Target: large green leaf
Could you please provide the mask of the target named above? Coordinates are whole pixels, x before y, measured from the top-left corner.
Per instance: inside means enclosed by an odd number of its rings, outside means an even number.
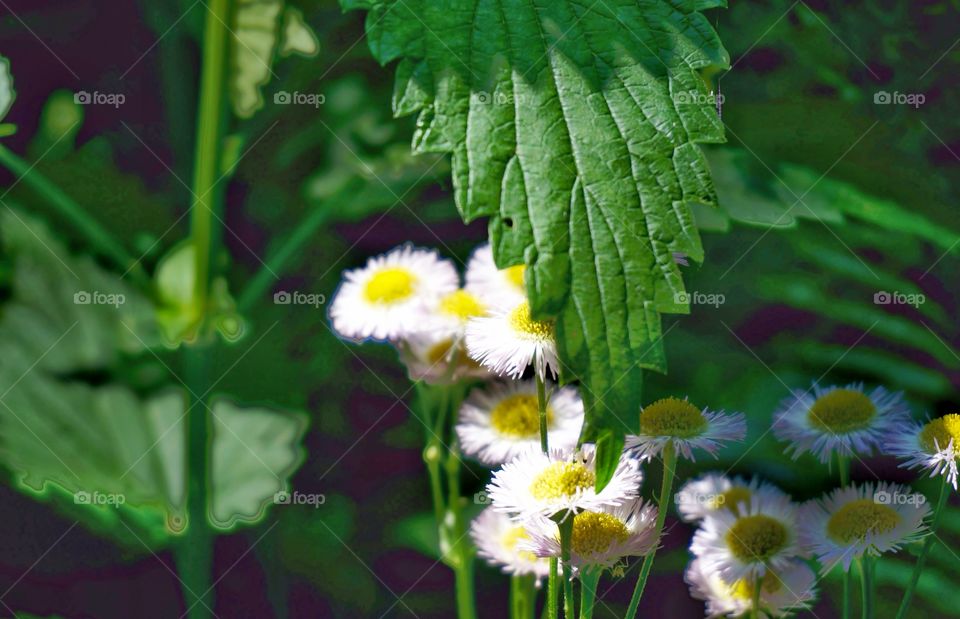
[[[586,439],[609,435],[604,443],[615,449],[624,432],[633,426],[639,408],[641,368],[665,369],[659,313],[687,311],[681,277],[671,252],[683,252],[700,261],[703,253],[688,202],[715,203],[708,166],[696,143],[723,141],[722,127],[698,70],[728,64],[728,57],[701,10],[723,6],[723,0],[613,0],[593,3],[568,0],[342,0],[343,8],[366,8],[369,45],[380,63],[399,59],[394,104],[396,114],[420,113],[413,147],[419,152],[451,152],[456,202],[465,220],[488,216],[497,265],[527,264],[528,292],[535,315],[556,317],[565,378],[581,378],[588,413]]]
[[[114,379],[117,368],[159,341],[152,304],[138,292],[88,259],[72,257],[45,227],[10,209],[0,214],[3,248],[13,263],[11,297],[0,309],[0,463],[13,471],[17,485],[26,492],[57,503],[96,530],[134,545],[160,545],[185,528],[187,397],[183,390],[170,388],[144,397]],[[225,530],[241,522],[257,522],[304,457],[300,441],[307,425],[303,416],[259,408],[242,408],[218,397],[212,404],[210,522]]]

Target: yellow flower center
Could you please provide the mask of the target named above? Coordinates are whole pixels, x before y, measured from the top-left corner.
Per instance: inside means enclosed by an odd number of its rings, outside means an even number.
[[[389,267],[376,272],[369,280],[364,289],[364,297],[368,302],[380,304],[393,304],[404,300],[413,295],[417,281],[417,277],[404,268]]]
[[[525,291],[525,284],[524,280],[525,270],[525,265],[518,265],[509,267],[501,271],[510,283],[521,291]]]
[[[530,487],[530,491],[533,497],[538,500],[557,499],[574,495],[579,491],[593,487],[595,483],[595,474],[582,463],[554,462],[549,465],[535,477]]]
[[[719,496],[712,502],[711,507],[715,509],[725,508],[734,513],[738,513],[737,505],[741,503],[749,504],[752,496],[750,489],[742,486],[734,486]]]
[[[527,561],[534,562],[539,559],[533,552],[524,550],[517,551],[517,546],[518,542],[528,540],[529,536],[523,526],[516,526],[507,530],[501,537],[501,545],[509,552],[514,552],[521,558]]]
[[[501,434],[521,438],[536,437],[539,433],[539,412],[537,396],[529,394],[516,394],[507,397],[497,404],[491,411],[491,425]],[[548,428],[552,422],[553,414],[552,410],[548,407],[546,413]]]
[[[812,426],[833,433],[847,433],[867,427],[878,411],[868,396],[859,391],[847,389],[836,389],[817,398],[808,414],[808,420]]]
[[[920,434],[920,443],[927,452],[933,454],[937,452],[937,446],[941,450],[946,449],[952,440],[960,456],[960,414],[948,414],[932,420],[923,427]]]
[[[473,295],[466,291],[461,289],[453,292],[443,297],[440,303],[440,311],[446,314],[457,318],[461,321],[465,322],[470,318],[483,315],[485,311],[483,304]]]
[[[735,557],[744,562],[765,562],[782,550],[786,545],[789,537],[787,529],[778,519],[762,514],[740,517],[728,531],[725,538],[728,547]]]
[[[629,538],[629,533],[624,523],[614,516],[606,513],[592,512],[581,512],[574,517],[571,545],[572,550],[578,554],[588,556],[607,552],[612,544],[625,542]]]
[[[755,589],[755,581],[752,579],[740,579],[733,584],[730,589],[730,595],[736,599],[744,601],[749,601],[753,599],[753,593]],[[771,570],[767,570],[760,583],[761,591],[769,594],[773,594],[777,592],[784,586],[780,577]]]
[[[508,319],[510,326],[518,333],[537,339],[543,340],[552,338],[554,331],[554,325],[552,321],[540,321],[532,319],[529,304],[525,301],[521,303],[509,314]]]
[[[699,409],[687,401],[672,397],[668,397],[655,402],[644,408],[640,414],[640,425],[642,433],[649,436],[667,436],[679,438],[690,438],[701,434],[707,429],[707,421]]]
[[[892,508],[886,505],[875,502],[872,498],[863,498],[848,503],[835,512],[827,522],[827,533],[835,541],[846,544],[862,540],[869,534],[886,533],[895,528],[901,521],[899,514]]]

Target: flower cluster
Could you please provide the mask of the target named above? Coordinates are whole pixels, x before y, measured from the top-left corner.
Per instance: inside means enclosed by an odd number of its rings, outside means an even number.
[[[960,458],[960,414],[914,423],[902,394],[855,384],[796,391],[775,411],[771,430],[794,460],[807,453],[824,465],[840,465],[840,486],[821,497],[797,504],[789,494],[758,477],[741,478],[714,471],[686,481],[674,495],[672,486],[679,458],[693,462],[699,451],[714,457],[727,442],[744,440],[747,431],[745,415],[700,407],[684,398],[668,397],[651,402],[639,411],[638,434],[629,436],[610,480],[598,488],[597,447],[583,440],[585,409],[577,386],[552,384],[559,368],[553,321],[534,317],[526,296],[525,266],[497,269],[489,244],[474,250],[462,282],[453,264],[433,251],[404,246],[369,260],[365,267],[347,272],[329,313],[335,330],[346,339],[386,341],[397,348],[411,378],[445,391],[439,401],[451,407],[429,420],[434,439],[423,453],[430,472],[442,552],[455,569],[468,561],[472,551],[456,551],[458,541],[469,534],[479,556],[506,573],[539,586],[545,578],[555,585],[560,564],[566,585],[581,580],[583,614],[589,618],[600,574],[619,574],[631,557],[645,557],[628,616],[635,614],[664,526],[668,505],[674,502],[680,519],[695,526],[685,578],[694,598],[705,600],[707,617],[786,617],[813,604],[820,576],[839,566],[847,579],[855,563],[864,574],[865,597],[872,560],[928,536],[931,510],[924,496],[888,481],[849,484],[849,461],[877,455],[899,456],[904,467],[924,469],[955,490]],[[481,502],[490,504],[464,529],[449,531],[461,519],[460,496],[444,497],[437,460],[442,445],[449,466],[463,455],[494,469]],[[643,468],[662,462],[663,480],[658,506],[641,498]],[[453,438],[454,448],[442,444],[445,436]],[[447,474],[456,476],[457,467],[446,466]],[[565,589],[564,600],[576,595]]]

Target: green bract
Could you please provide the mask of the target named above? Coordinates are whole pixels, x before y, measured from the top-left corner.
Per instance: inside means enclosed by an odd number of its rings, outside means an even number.
[[[623,433],[634,427],[640,402],[641,367],[665,371],[659,313],[687,311],[682,279],[671,252],[684,252],[699,262],[704,255],[688,204],[716,202],[709,169],[697,143],[723,141],[722,126],[698,70],[728,65],[728,56],[701,10],[724,6],[723,0],[605,1],[589,6],[567,0],[388,0],[342,0],[343,8],[368,8],[367,32],[372,53],[383,64],[399,58],[394,101],[396,115],[419,114],[413,147],[418,152],[451,152],[456,201],[464,220],[490,216],[490,233],[497,265],[528,264],[528,291],[535,315],[556,315],[558,341],[567,379],[581,378],[587,413],[586,439],[610,435],[602,444],[619,451]],[[602,467],[601,486],[611,472]]]

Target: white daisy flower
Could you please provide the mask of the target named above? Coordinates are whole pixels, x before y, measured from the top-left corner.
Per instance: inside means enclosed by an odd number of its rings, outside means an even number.
[[[498,466],[512,460],[525,451],[540,448],[539,411],[536,383],[532,380],[493,383],[473,389],[461,407],[456,431],[464,453],[488,465]],[[546,403],[548,441],[550,446],[565,451],[572,450],[576,446],[583,422],[584,414],[583,404],[576,389],[567,385],[551,392]]]
[[[735,582],[741,579],[752,580],[762,576],[770,569],[776,570],[786,568],[790,559],[799,555],[797,516],[796,506],[785,496],[774,495],[766,496],[755,495],[748,503],[741,503],[737,514],[727,510],[716,510],[705,517],[700,527],[694,535],[690,550],[703,561],[704,568],[717,573],[727,582]]]
[[[595,450],[591,445],[575,452],[552,450],[547,455],[537,450],[526,451],[494,473],[493,479],[487,487],[487,492],[495,509],[512,514],[515,519],[525,520],[537,515],[548,517],[568,511],[598,510],[604,506],[617,506],[638,496],[642,475],[638,460],[623,456],[610,482],[598,493],[595,488]]]
[[[816,586],[816,573],[802,561],[790,560],[780,569],[767,571],[760,582],[760,609],[766,616],[778,618],[787,617],[796,612],[810,607],[817,595]],[[707,568],[701,559],[694,559],[685,571],[685,580],[690,586],[692,597],[706,601],[706,616],[711,617],[746,617],[752,610],[756,580],[739,579],[730,584],[715,572]]]
[[[930,509],[923,494],[911,493],[906,486],[884,482],[838,488],[822,498],[805,503],[800,511],[800,537],[802,544],[818,558],[825,573],[838,564],[842,564],[844,571],[849,571],[852,561],[868,554],[878,556],[885,552],[898,550],[901,545],[916,541],[928,533],[924,521]]]
[[[416,248],[410,245],[402,245],[382,255],[370,258],[364,267],[347,271],[331,305],[330,314],[334,330],[343,337],[352,339],[397,340],[422,330],[423,319],[429,308],[445,295],[458,289],[459,277],[453,263],[440,257],[436,251]]]
[[[524,300],[512,305],[501,305],[491,310],[490,316],[470,319],[466,329],[466,344],[469,356],[496,373],[518,379],[532,362],[538,376],[543,379],[548,368],[555,378],[557,374],[558,360],[553,321],[532,320],[529,303]]]
[[[790,498],[784,492],[772,484],[762,481],[756,476],[748,480],[740,477],[730,478],[722,474],[708,473],[687,483],[675,494],[675,502],[682,519],[687,522],[697,522],[718,510],[728,510],[735,514],[739,513],[741,504],[749,504],[754,496],[760,496],[762,501],[772,497]]]
[[[466,378],[486,379],[492,376],[488,370],[469,357],[464,349],[462,337],[458,338],[456,333],[441,332],[437,333],[423,333],[412,335],[398,343],[399,356],[407,369],[408,375],[412,381],[423,381],[430,384],[451,384]],[[457,365],[451,367],[452,362]]]
[[[795,390],[793,395],[783,401],[774,418],[773,431],[777,438],[788,443],[787,452],[793,452],[794,459],[804,452],[812,452],[822,463],[828,463],[835,453],[847,457],[854,454],[869,455],[901,424],[909,420],[909,411],[902,398],[902,393],[892,393],[879,386],[867,395],[862,384],[851,384],[845,387],[832,386],[823,389],[814,384],[813,393]]]
[[[660,454],[668,443],[672,443],[676,452],[690,460],[694,460],[693,449],[702,449],[714,456],[723,441],[743,439],[746,433],[746,423],[743,413],[728,414],[698,408],[688,401],[669,396],[644,407],[640,414],[640,435],[627,437],[626,448],[633,451],[642,459],[651,459]]]
[[[611,568],[626,557],[647,555],[657,546],[658,538],[656,528],[657,510],[638,498],[617,506],[603,508],[597,511],[582,511],[574,515],[570,548],[570,564],[577,569],[594,567]],[[520,544],[521,548],[532,551],[538,557],[561,557],[561,546],[559,528],[556,522],[542,516],[535,516],[525,523],[530,539]]]
[[[468,262],[465,277],[467,287],[475,291],[483,298],[497,302],[512,305],[526,299],[526,291],[524,279],[525,271],[525,266],[521,264],[503,269],[498,269],[494,261],[491,247],[488,242],[476,248]]]
[[[956,491],[958,487],[958,461],[960,461],[960,414],[947,414],[942,417],[930,420],[925,424],[906,424],[888,440],[888,452],[898,457],[907,460],[900,466],[910,468],[920,468],[928,470],[930,477],[943,475]]]
[[[506,573],[520,575],[533,574],[538,583],[549,575],[549,560],[539,558],[530,551],[521,548],[521,544],[530,539],[524,526],[513,521],[507,515],[488,507],[471,522],[470,533],[477,548],[478,555],[483,558],[492,566],[499,567]]]

